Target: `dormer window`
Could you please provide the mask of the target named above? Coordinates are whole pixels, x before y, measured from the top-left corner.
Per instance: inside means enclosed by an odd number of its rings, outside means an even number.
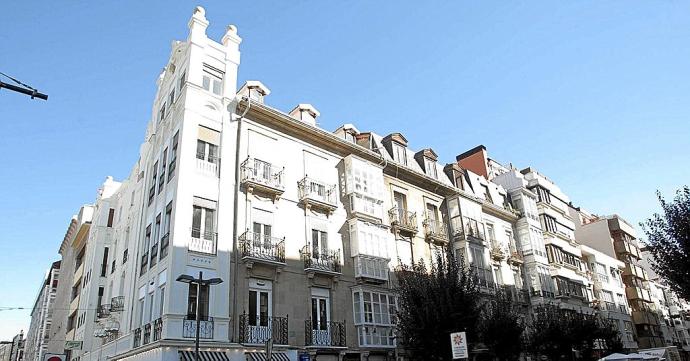
[[[270,90],[263,84],[259,81],[247,81],[240,89],[238,92],[239,95],[246,97],[252,101],[263,104],[266,96],[270,94]]]
[[[394,160],[399,163],[407,166],[406,148],[403,146],[397,143],[392,143],[393,157]]]
[[[217,95],[221,95],[222,91],[222,84],[223,72],[217,69],[206,64],[204,64],[203,67],[202,84],[202,88],[213,93]]]
[[[436,162],[433,160],[429,158],[425,157],[424,160],[424,166],[426,175],[433,178],[437,178],[437,171]]]
[[[347,130],[344,133],[345,140],[352,143],[356,143],[356,136],[354,132]]]
[[[419,165],[423,170],[425,175],[438,180],[437,161],[438,157],[436,153],[430,148],[426,148],[416,153],[414,157]]]

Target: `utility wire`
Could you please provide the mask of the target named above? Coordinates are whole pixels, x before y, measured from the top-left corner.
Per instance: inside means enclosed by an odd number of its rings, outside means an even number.
[[[48,99],[48,95],[38,92],[38,90],[28,85],[23,83],[15,78],[8,75],[4,73],[0,72],[0,76],[1,75],[22,86],[17,86],[6,83],[0,81],[0,89],[4,88],[20,93],[31,96],[32,99],[35,98],[46,100]]]

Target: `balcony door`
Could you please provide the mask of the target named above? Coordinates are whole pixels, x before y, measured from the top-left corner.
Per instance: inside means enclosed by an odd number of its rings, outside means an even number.
[[[426,205],[427,220],[428,219],[430,224],[433,228],[437,226],[438,214],[438,209],[435,205],[428,203]]]
[[[262,343],[271,338],[272,334],[272,284],[270,281],[256,280],[250,280],[248,313],[249,335],[249,339],[250,343]]]
[[[311,323],[312,341],[314,345],[330,345],[330,304],[329,289],[312,288],[311,307]]]
[[[312,258],[317,259],[324,259],[328,254],[328,241],[327,232],[321,231],[316,229],[312,229]]]
[[[254,243],[255,247],[259,247],[263,246],[265,248],[270,248],[271,239],[272,235],[272,225],[258,222],[253,222],[253,227]]]

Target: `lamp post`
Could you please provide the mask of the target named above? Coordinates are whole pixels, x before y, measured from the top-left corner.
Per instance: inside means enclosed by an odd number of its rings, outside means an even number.
[[[199,273],[199,277],[195,278],[192,276],[184,274],[180,275],[176,280],[176,281],[189,284],[196,284],[196,301],[195,308],[196,324],[195,347],[195,361],[199,361],[199,342],[200,324],[199,301],[201,296],[200,293],[200,289],[201,285],[210,286],[219,284],[223,282],[221,278],[213,278],[205,280],[203,278],[203,273],[201,270]]]

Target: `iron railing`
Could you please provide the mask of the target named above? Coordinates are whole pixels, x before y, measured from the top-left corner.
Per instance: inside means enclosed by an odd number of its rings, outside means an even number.
[[[417,219],[416,212],[413,212],[397,208],[399,207],[394,207],[389,210],[390,224],[396,226],[401,229],[412,231],[416,231],[418,226],[417,225]]]
[[[110,311],[113,312],[120,312],[124,310],[124,296],[116,296],[111,299]]]
[[[134,330],[133,343],[133,348],[139,347],[141,344],[142,329],[140,328],[138,328]]]
[[[243,313],[239,318],[239,337],[240,343],[251,344],[263,344],[270,339],[277,345],[288,345],[288,317],[265,316],[253,315]]]
[[[241,181],[246,182],[248,181],[263,185],[267,187],[282,190],[284,190],[284,168],[280,168],[275,166],[270,163],[254,158],[247,158],[241,165]]]
[[[312,346],[335,347],[346,347],[346,334],[345,321],[342,322],[330,321],[318,323],[313,322],[310,318],[305,321],[305,346]]]
[[[448,228],[445,222],[435,219],[430,218],[426,218],[423,223],[425,231],[426,236],[439,240],[448,240]]]
[[[323,250],[314,251],[309,244],[303,248],[302,255],[304,262],[304,269],[312,269],[330,272],[341,273],[340,254],[340,249],[323,251]]]
[[[191,238],[188,247],[189,251],[208,254],[216,254],[217,234],[215,231],[210,230],[206,230],[203,232],[197,228],[191,228]]]
[[[336,206],[336,186],[332,185],[307,177],[306,177],[298,182],[298,191],[300,200],[308,199],[312,199],[325,204]]]
[[[163,323],[161,318],[159,318],[153,321],[153,341],[156,341],[161,339],[162,331],[162,325]]]
[[[241,235],[239,240],[240,242],[239,246],[243,258],[250,258],[275,262],[285,263],[285,239],[283,238],[273,237],[250,231],[247,231]]]
[[[143,339],[142,344],[144,345],[149,343],[151,338],[151,324],[149,323],[145,325],[144,324]]]
[[[212,339],[214,332],[214,323],[213,318],[208,317],[204,317],[204,319],[200,320],[199,329],[199,339]],[[186,318],[183,321],[183,338],[196,338],[196,319]]]

